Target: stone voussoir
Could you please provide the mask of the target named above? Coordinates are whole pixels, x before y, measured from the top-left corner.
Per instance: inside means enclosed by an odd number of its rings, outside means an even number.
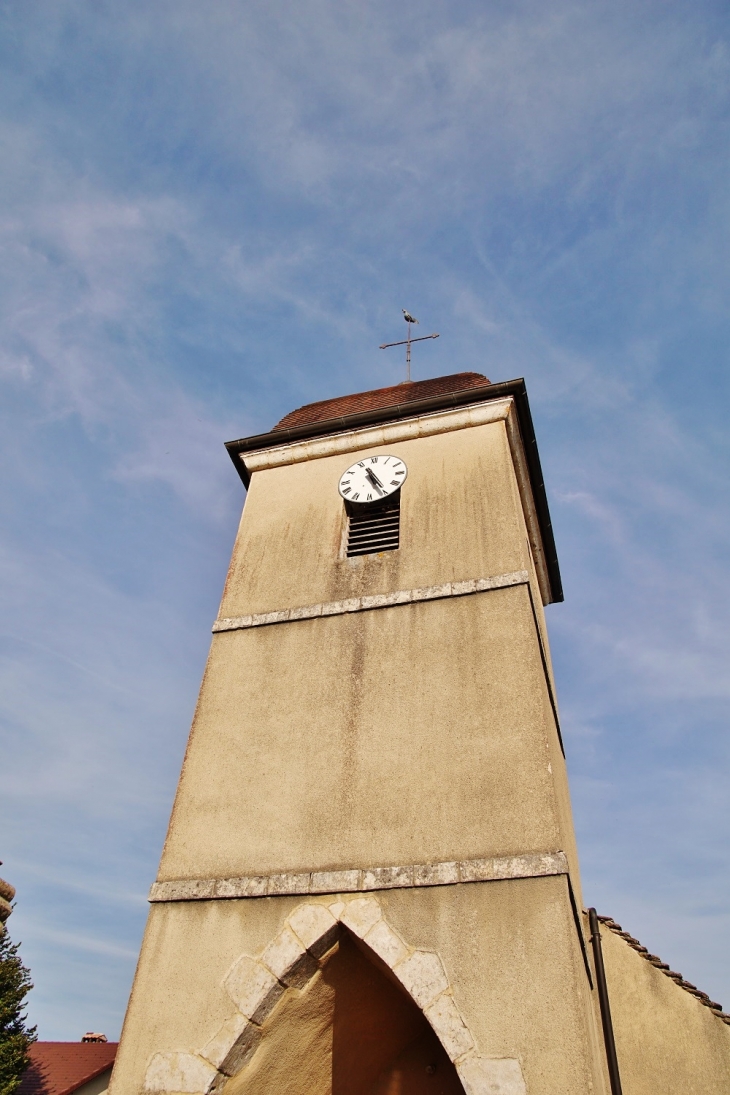
[[[201,1051],[202,1056],[218,1069],[222,1069],[223,1064],[233,1047],[251,1024],[249,1019],[240,1012],[236,1012],[233,1016],[225,1020],[217,1032],[206,1044]]]
[[[462,1082],[466,1095],[526,1095],[527,1091],[519,1061],[513,1058],[487,1058],[469,1052],[456,1063],[457,1071]]]
[[[409,949],[399,935],[381,918],[373,926],[364,937],[365,944],[391,968],[404,959],[409,954]]]
[[[367,933],[382,916],[382,910],[378,901],[372,897],[364,897],[348,902],[340,916],[340,922],[346,926],[353,934],[362,939]]]
[[[393,967],[393,971],[420,1008],[424,1010],[443,992],[449,987],[447,978],[439,956],[433,952],[416,950]]]
[[[474,1041],[466,1025],[450,992],[446,991],[442,993],[425,1009],[424,1013],[452,1061],[456,1061],[474,1048]]]
[[[207,1092],[213,1083],[218,1073],[216,1068],[208,1061],[196,1054],[181,1052],[155,1053],[147,1067],[143,1090],[164,1095],[174,1092],[184,1095],[196,1095]]]
[[[329,909],[321,904],[305,904],[299,906],[291,915],[288,920],[289,926],[303,944],[309,953],[318,959],[330,950],[336,940],[340,930],[338,921]]]
[[[245,1016],[256,1021],[259,1015],[266,1012],[277,993],[277,986],[281,987],[277,977],[260,962],[246,955],[242,955],[233,965],[224,979],[224,987],[239,1011]]]

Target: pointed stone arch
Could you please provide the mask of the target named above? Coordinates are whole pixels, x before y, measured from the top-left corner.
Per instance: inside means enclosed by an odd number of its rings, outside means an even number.
[[[422,1012],[456,1070],[466,1095],[526,1095],[526,1087],[518,1059],[481,1057],[457,1006],[439,954],[409,946],[385,920],[379,901],[373,896],[330,903],[303,902],[290,913],[281,931],[256,959],[242,954],[227,972],[223,984],[236,1009],[210,1040],[196,1052],[157,1053],[150,1059],[145,1078],[145,1091],[157,1095],[214,1095],[251,1063],[262,1041],[262,1027],[287,992],[305,987],[320,970],[338,944],[344,928],[379,959]]]

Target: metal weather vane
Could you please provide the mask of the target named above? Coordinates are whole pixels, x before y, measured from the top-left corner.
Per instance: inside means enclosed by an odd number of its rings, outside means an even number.
[[[378,348],[383,349],[402,345],[406,345],[406,356],[407,382],[411,382],[411,343],[418,341],[423,341],[440,337],[438,333],[434,333],[427,336],[423,336],[416,338],[411,338],[411,328],[413,324],[417,324],[420,322],[405,309],[402,309],[404,318],[408,325],[408,336],[406,340],[385,344],[383,344]]]

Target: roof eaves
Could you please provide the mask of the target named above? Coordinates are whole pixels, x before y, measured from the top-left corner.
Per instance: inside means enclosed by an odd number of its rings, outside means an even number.
[[[82,1078],[74,1082],[70,1085],[56,1093],[56,1095],[70,1095],[84,1085],[107,1071],[111,1071],[114,1065],[114,1058],[93,1070]]]

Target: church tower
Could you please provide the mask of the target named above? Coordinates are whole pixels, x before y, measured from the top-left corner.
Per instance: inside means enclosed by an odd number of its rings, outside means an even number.
[[[114,1094],[339,1095],[568,1095],[605,1094],[610,1088],[580,882],[543,605],[563,599],[558,564],[524,381],[491,384],[482,375],[464,373],[312,404],[290,414],[273,431],[226,446],[248,490],[167,835],[112,1085]]]

